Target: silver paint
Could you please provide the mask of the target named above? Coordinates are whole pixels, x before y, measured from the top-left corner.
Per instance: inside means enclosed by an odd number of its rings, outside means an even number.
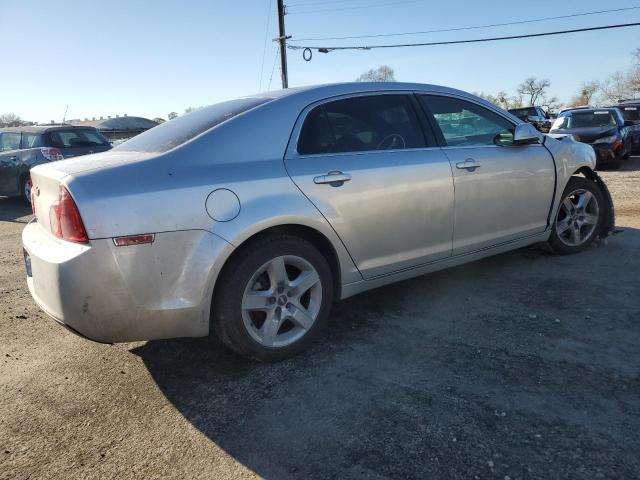
[[[580,168],[595,168],[594,150],[569,138],[559,141],[535,132],[540,144],[499,147],[462,148],[440,147],[301,157],[295,147],[300,126],[308,109],[317,103],[345,96],[392,92],[414,92],[456,96],[481,105],[521,126],[521,120],[470,94],[440,86],[398,83],[349,83],[265,93],[274,100],[232,118],[176,148],[160,154],[114,151],[38,166],[31,170],[35,186],[41,193],[36,202],[38,221],[28,224],[23,233],[23,243],[32,260],[33,277],[28,280],[30,290],[39,305],[54,318],[89,337],[102,341],[124,341],[183,336],[199,336],[208,334],[212,295],[219,273],[229,257],[251,237],[274,227],[294,226],[316,232],[332,246],[338,262],[341,298],[389,283],[548,239],[566,181]],[[86,246],[58,240],[49,233],[48,212],[61,184],[67,187],[77,204],[91,241]],[[112,237],[155,232],[154,244],[115,248]],[[234,193],[240,206],[236,217],[226,195],[207,207],[210,193],[223,189]],[[479,168],[456,168],[471,158]],[[533,134],[518,127],[524,136]],[[332,182],[331,175],[344,175]]]

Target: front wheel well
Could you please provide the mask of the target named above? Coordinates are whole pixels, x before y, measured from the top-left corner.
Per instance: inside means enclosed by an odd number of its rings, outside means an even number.
[[[240,255],[245,248],[250,248],[250,244],[265,236],[283,234],[302,238],[311,243],[325,257],[331,268],[334,290],[334,298],[340,298],[341,294],[341,270],[337,252],[328,238],[318,231],[310,227],[298,224],[285,224],[271,227],[254,234],[242,242],[225,261],[225,266],[230,264],[230,262],[235,256]]]
[[[583,166],[575,171],[571,176],[576,176],[581,175],[594,183],[601,190],[605,203],[605,218],[601,229],[599,233],[599,238],[605,238],[615,232],[615,213],[613,201],[609,190],[602,178],[597,173],[589,167]]]

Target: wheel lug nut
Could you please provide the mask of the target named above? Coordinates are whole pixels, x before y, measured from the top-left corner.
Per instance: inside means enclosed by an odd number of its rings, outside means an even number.
[[[275,297],[271,297],[268,300],[270,305],[271,304],[275,304],[276,300],[276,298]]]

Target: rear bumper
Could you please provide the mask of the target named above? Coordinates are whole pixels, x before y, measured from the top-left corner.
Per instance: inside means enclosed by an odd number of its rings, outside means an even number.
[[[86,245],[71,243],[55,238],[34,221],[27,225],[22,235],[24,249],[30,260],[32,274],[26,278],[30,292],[38,306],[50,316],[73,331],[92,340],[105,343],[207,335],[209,331],[209,318],[213,286],[223,259],[233,247],[221,238],[201,230],[158,233],[153,244],[122,247],[116,247],[111,239],[92,240]]]

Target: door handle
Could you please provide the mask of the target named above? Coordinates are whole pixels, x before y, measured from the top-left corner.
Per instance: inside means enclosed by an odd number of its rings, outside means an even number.
[[[464,161],[465,162],[460,162],[456,163],[456,168],[461,169],[465,169],[468,171],[472,172],[474,171],[482,165],[473,159],[469,158]]]
[[[338,186],[342,186],[345,182],[351,180],[351,175],[340,171],[331,171],[324,175],[317,176],[313,179],[315,184],[329,184],[334,187]]]

